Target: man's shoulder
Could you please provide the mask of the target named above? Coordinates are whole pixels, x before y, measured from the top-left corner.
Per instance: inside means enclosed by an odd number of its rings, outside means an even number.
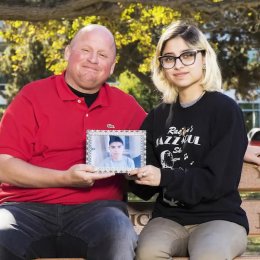
[[[106,91],[108,99],[111,105],[112,105],[115,107],[116,107],[128,110],[131,109],[132,112],[135,111],[141,112],[144,115],[142,116],[146,116],[146,113],[139,103],[135,98],[135,97],[114,86],[110,86],[109,84],[105,84]]]
[[[62,75],[53,75],[46,78],[39,79],[31,82],[27,84],[22,88],[21,92],[25,93],[38,92],[44,92],[44,94],[46,90],[52,88],[56,83],[56,79],[62,78]]]
[[[118,98],[118,97],[122,98],[126,100],[135,100],[135,98],[131,95],[127,93],[115,86],[109,85],[111,84],[106,83],[105,86],[106,89],[110,97],[114,98]]]

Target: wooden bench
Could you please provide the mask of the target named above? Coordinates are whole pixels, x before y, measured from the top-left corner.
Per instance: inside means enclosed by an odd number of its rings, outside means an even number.
[[[250,230],[249,237],[260,239],[260,202],[259,195],[258,199],[250,199],[250,195],[260,191],[260,170],[256,166],[252,164],[244,163],[243,168],[242,175],[239,187],[240,192],[243,199],[242,204],[243,209],[246,211],[249,221]],[[128,208],[131,220],[138,235],[142,229],[147,223],[151,215],[153,203],[149,202],[137,201],[139,202],[128,201]],[[260,253],[257,255],[248,255],[247,251],[243,256],[235,258],[235,260],[260,260]],[[188,260],[188,257],[174,257],[174,260]],[[83,260],[85,259],[79,258],[61,258],[64,260]],[[41,258],[41,260],[58,260],[58,258]],[[35,260],[40,260],[39,258]]]

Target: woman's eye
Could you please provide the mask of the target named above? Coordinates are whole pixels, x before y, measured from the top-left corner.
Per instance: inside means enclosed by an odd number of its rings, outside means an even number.
[[[174,57],[170,56],[168,56],[163,59],[167,62],[171,62],[174,61]]]
[[[185,59],[192,58],[194,56],[194,52],[187,52],[185,53],[184,53],[180,56]]]

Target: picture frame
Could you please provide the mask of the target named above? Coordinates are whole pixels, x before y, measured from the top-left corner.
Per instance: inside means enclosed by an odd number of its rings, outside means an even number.
[[[87,130],[86,135],[86,164],[94,166],[98,172],[103,173],[109,172],[113,172],[117,174],[122,173],[126,173],[133,169],[143,167],[146,163],[146,130]]]

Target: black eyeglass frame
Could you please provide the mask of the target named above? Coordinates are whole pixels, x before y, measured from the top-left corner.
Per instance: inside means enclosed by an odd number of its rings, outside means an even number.
[[[159,55],[158,59],[162,68],[167,69],[172,69],[176,64],[177,59],[179,59],[184,66],[189,66],[194,64],[196,60],[197,55],[200,51],[203,54],[205,54],[206,50],[204,49],[198,49],[196,50],[189,50],[184,52],[177,57],[176,57],[172,55],[167,55],[169,54],[160,56]],[[187,65],[183,63],[182,59],[181,58],[182,55],[186,53],[190,53],[188,52],[194,52],[195,54],[193,63]],[[174,58],[174,62],[172,67],[168,68],[165,68],[163,65],[162,58],[164,58],[165,57],[169,57]]]

